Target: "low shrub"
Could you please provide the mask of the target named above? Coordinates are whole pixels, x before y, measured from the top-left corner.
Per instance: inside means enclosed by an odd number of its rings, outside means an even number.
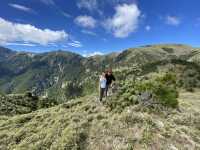
[[[160,76],[153,78],[155,79],[149,79],[151,80],[137,82],[134,87],[134,88],[138,93],[142,93],[147,92],[151,93],[152,96],[154,101],[163,105],[167,107],[169,107],[176,108],[178,105],[178,99],[177,101],[178,96],[178,92],[176,86],[176,77],[175,75],[170,73],[166,73],[165,75]]]
[[[178,83],[179,87],[181,87],[187,90],[188,91],[193,92],[194,88],[199,88],[200,86],[200,75],[198,71],[194,69],[185,69],[181,75],[179,80]]]
[[[129,80],[123,81],[118,85],[121,87],[117,94],[109,98],[110,99],[106,101],[107,107],[108,105],[111,110],[116,110],[120,112],[122,112],[124,108],[128,106],[133,105],[140,103],[140,101],[139,96],[143,93],[148,92],[152,96],[148,98],[154,101],[152,102],[158,104],[165,106],[166,107],[176,108],[178,105],[178,99],[177,101],[178,96],[178,92],[176,86],[176,77],[174,74],[168,73],[164,73],[166,74],[159,75],[159,74],[154,76],[147,80]]]
[[[37,105],[37,109],[46,108],[52,107],[58,105],[59,104],[55,99],[47,98],[40,98],[38,101]]]

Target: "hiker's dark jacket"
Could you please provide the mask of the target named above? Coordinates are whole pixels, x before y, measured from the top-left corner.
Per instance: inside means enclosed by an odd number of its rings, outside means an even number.
[[[109,85],[113,82],[111,81],[115,81],[115,77],[111,74],[111,75],[106,74],[106,76],[105,76],[107,81],[106,84],[107,85]]]

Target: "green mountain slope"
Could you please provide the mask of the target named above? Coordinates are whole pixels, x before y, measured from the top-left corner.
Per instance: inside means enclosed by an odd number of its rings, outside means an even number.
[[[26,53],[18,53],[2,62],[1,63],[2,68],[0,74],[2,75],[0,88],[6,93],[21,93],[27,91],[31,91],[37,94],[43,94],[44,90],[49,88],[57,84],[62,80],[66,80],[70,81],[77,78],[82,69],[80,64],[82,57],[76,54],[65,52],[60,51],[58,52],[54,52],[42,54],[36,54],[38,55]]]
[[[74,98],[78,96],[83,96],[92,93],[96,91],[95,87],[98,77],[100,71],[111,67],[115,70],[127,70],[130,68],[137,66],[143,66],[147,64],[153,64],[159,66],[158,62],[164,62],[170,64],[170,60],[180,60],[188,62],[192,62],[197,63],[198,57],[200,50],[189,46],[177,44],[167,45],[148,45],[143,47],[135,48],[131,48],[120,53],[112,53],[107,55],[101,56],[94,56],[87,58],[81,56],[77,54],[69,52],[60,51],[38,54],[27,53],[23,52],[14,52],[5,48],[1,48],[0,55],[1,60],[0,63],[0,91],[8,94],[13,93],[22,93],[29,91],[37,95],[43,95],[55,98],[61,101]]]

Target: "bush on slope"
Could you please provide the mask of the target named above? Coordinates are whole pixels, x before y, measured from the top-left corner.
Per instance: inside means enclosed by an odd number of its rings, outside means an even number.
[[[47,98],[40,98],[36,96],[32,96],[32,94],[31,93],[28,93],[24,94],[20,94],[4,95],[0,95],[0,115],[9,115],[24,114],[32,112],[42,108],[46,108],[51,107],[57,104],[57,103],[55,100]]]
[[[163,75],[153,75],[157,77],[155,77],[145,80],[132,79],[132,80],[129,79],[122,82],[118,85],[121,87],[119,91],[114,96],[110,97],[108,101],[106,102],[107,106],[112,110],[114,109],[117,111],[123,111],[124,108],[129,106],[132,105],[140,103],[149,103],[150,106],[153,106],[153,104],[157,104],[161,105],[165,107],[177,108],[178,106],[178,99],[177,101],[178,95],[178,91],[176,87],[176,76],[170,73],[167,73]]]

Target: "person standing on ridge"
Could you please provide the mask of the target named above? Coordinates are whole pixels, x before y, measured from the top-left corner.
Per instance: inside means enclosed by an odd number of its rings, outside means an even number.
[[[106,87],[107,79],[106,81],[106,76],[105,72],[102,72],[102,75],[100,76],[99,85],[99,101],[101,102],[103,97],[104,97]]]
[[[108,95],[108,91],[109,89],[112,85],[113,81],[115,81],[116,80],[112,72],[112,69],[109,69],[106,74],[105,76],[107,81],[106,84],[106,90],[105,88],[106,98]]]

